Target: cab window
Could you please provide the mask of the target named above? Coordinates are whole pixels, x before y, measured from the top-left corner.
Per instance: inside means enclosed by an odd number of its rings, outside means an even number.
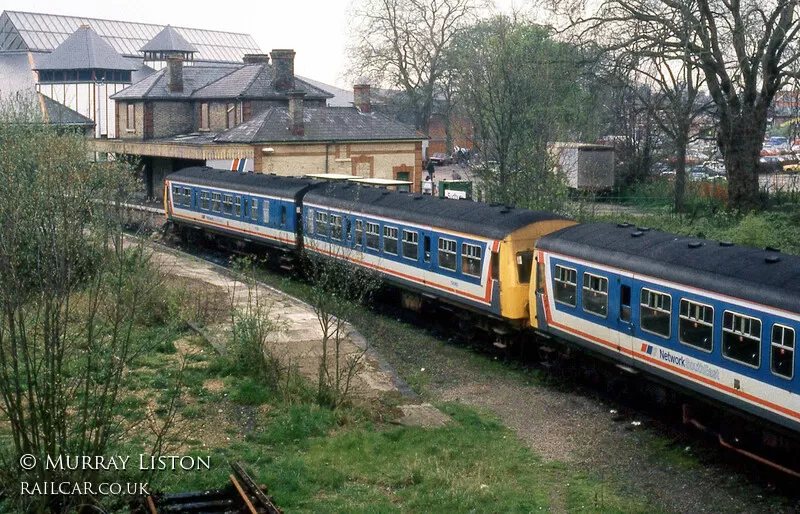
[[[516,261],[518,277],[519,284],[526,284],[530,282],[531,272],[532,272],[533,252],[529,250],[530,251],[517,252],[516,257]]]

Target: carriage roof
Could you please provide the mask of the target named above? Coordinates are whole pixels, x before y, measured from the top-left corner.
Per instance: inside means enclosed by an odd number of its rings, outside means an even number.
[[[406,222],[431,226],[494,239],[503,239],[516,230],[532,224],[544,221],[566,219],[552,213],[480,203],[467,200],[442,199],[431,196],[392,191],[380,188],[369,187],[353,183],[332,182],[315,186],[305,197],[305,201],[338,209],[356,211]]]
[[[647,229],[628,224],[595,223],[572,226],[544,236],[536,243],[538,248],[633,272],[727,295],[800,314],[800,256],[784,254],[775,249],[759,249]]]
[[[226,189],[231,189],[248,193],[261,194],[296,199],[297,195],[303,192],[317,182],[311,179],[292,177],[283,177],[270,174],[250,173],[243,173],[235,171],[222,170],[208,167],[189,167],[170,174],[167,179],[173,181],[180,181],[203,186]]]

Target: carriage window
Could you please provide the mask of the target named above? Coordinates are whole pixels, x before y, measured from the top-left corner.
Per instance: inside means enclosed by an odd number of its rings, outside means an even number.
[[[525,284],[529,283],[533,264],[533,251],[524,251],[516,253],[516,260],[518,275],[518,280],[520,284]]]
[[[355,220],[355,240],[356,248],[360,248],[363,243],[363,220]]]
[[[345,219],[345,237],[347,241],[351,241],[352,239],[352,221],[349,217]]]
[[[582,294],[582,306],[584,311],[603,317],[607,317],[608,307],[608,279],[588,273],[584,273],[583,277]]]
[[[756,368],[760,367],[761,322],[759,319],[731,312],[726,310],[723,314],[722,333],[722,355],[728,358]]]
[[[482,251],[481,246],[464,243],[462,245],[462,273],[469,276],[480,277],[481,273],[481,259]]]
[[[555,301],[572,307],[576,307],[577,271],[574,269],[566,268],[556,264],[554,272],[554,295]]]
[[[175,185],[174,187],[173,185],[173,203],[174,205],[178,205],[182,203],[182,188],[179,186]]]
[[[795,334],[794,329],[781,325],[775,324],[772,329],[771,348],[771,371],[775,374],[788,379],[793,378]]]
[[[402,247],[402,253],[403,257],[414,260],[418,260],[418,233],[413,231],[403,230],[402,233],[403,238]]]
[[[258,221],[258,199],[253,198],[250,203],[251,203],[250,216],[253,221]],[[268,222],[268,210],[265,209],[265,222]],[[265,205],[268,205],[266,201],[265,200]]]
[[[234,199],[234,213],[236,217],[241,217],[242,213],[242,200],[240,196],[236,196]]]
[[[384,226],[384,252],[388,254],[397,255],[398,253],[398,230],[396,227]]]
[[[281,226],[285,226],[287,222],[287,211],[286,206],[281,206],[281,223],[280,221]],[[265,210],[265,217],[269,218],[268,217],[268,210]]]
[[[313,234],[314,232],[313,220],[314,218],[314,209],[309,208],[307,211],[306,222],[306,230],[307,234]]]
[[[262,209],[263,213],[262,214],[264,223],[269,225],[270,217],[269,212],[270,202],[265,199],[261,202],[263,202]],[[257,212],[253,219],[258,219]]]
[[[695,347],[708,352],[712,351],[713,347],[713,330],[714,314],[713,307],[697,303],[682,298],[680,305],[679,324],[679,341],[684,344]]]
[[[223,211],[225,214],[232,215],[233,211],[233,196],[231,195],[223,195]]]
[[[183,200],[182,204],[185,206],[191,206],[191,190],[188,188],[184,188],[183,191],[184,197],[183,195]]]
[[[374,250],[379,250],[379,242],[380,238],[379,225],[374,223],[366,222],[366,244],[367,248]]]
[[[456,271],[456,254],[457,248],[455,240],[444,239],[440,238],[438,241],[438,264],[440,268]]]
[[[210,208],[210,193],[207,191],[201,191],[200,194],[200,208],[203,210],[209,210]]]
[[[221,194],[219,193],[212,193],[211,196],[211,210],[214,212],[221,212]]]
[[[671,296],[667,294],[657,292],[644,288],[641,291],[640,314],[640,324],[643,331],[666,338],[670,338],[671,328]]]
[[[316,234],[327,238],[329,229],[328,222],[328,214],[323,212],[316,212]]]
[[[330,215],[331,235],[331,239],[340,240],[342,239],[342,219],[340,215]]]

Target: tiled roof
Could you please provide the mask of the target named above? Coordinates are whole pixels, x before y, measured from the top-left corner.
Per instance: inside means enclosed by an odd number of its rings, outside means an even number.
[[[181,52],[185,53],[198,51],[196,47],[187,42],[185,38],[178,33],[177,30],[168,25],[140,49],[143,52]]]
[[[91,119],[40,93],[38,93],[40,104],[44,110],[45,118],[49,124],[63,126],[94,126],[95,122]]]
[[[421,140],[428,139],[412,127],[398,122],[384,115],[375,112],[363,113],[352,107],[305,107],[303,112],[304,128],[304,136],[296,136],[289,130],[290,122],[288,106],[270,108],[251,119],[217,136],[216,142],[239,143],[285,142],[322,141]]]
[[[142,58],[140,49],[155,37],[166,26],[152,24],[16,11],[4,11],[0,17],[0,51],[15,50],[27,50],[48,52],[52,51],[82,25],[87,24],[112,46],[122,56]],[[172,27],[190,44],[197,48],[197,52],[193,57],[195,61],[228,62],[241,62],[244,55],[262,53],[252,36],[246,34],[209,30]]]
[[[332,97],[327,102],[329,106],[336,107],[351,107],[354,103],[354,93],[352,89],[346,90],[330,85],[304,77],[298,77],[303,81],[332,95]]]
[[[112,47],[89,27],[80,27],[62,43],[50,54],[37,59],[36,69],[41,70],[95,69],[118,70],[137,70],[140,66],[131,64],[128,60],[119,55]]]
[[[167,86],[166,68],[139,82],[110,97],[116,100],[157,99],[230,99],[234,98],[249,99],[286,99],[286,93],[275,91],[272,80],[272,68],[267,64],[243,64],[235,66],[207,65],[184,66],[183,73],[184,86],[182,92],[170,92]],[[295,77],[295,88],[305,92],[307,99],[323,100],[333,96]]]

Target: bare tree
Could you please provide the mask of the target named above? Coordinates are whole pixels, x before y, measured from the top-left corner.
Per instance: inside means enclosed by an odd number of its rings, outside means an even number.
[[[443,53],[458,32],[474,20],[486,5],[484,0],[357,0],[352,17],[356,22],[352,31],[349,52],[351,75],[368,77],[391,88],[399,88],[405,92],[414,112],[416,128],[427,134],[429,119],[434,110],[434,102],[446,65],[443,58]]]
[[[776,94],[787,81],[798,56],[796,38],[800,27],[796,14],[799,0],[604,0],[595,16],[581,20],[576,26],[597,31],[601,44],[618,48],[634,46],[652,53],[661,52],[669,59],[682,60],[703,72],[709,93],[715,105],[719,121],[717,141],[724,158],[729,180],[729,200],[732,207],[745,211],[759,207],[758,174],[759,157],[766,131],[769,108]]]

